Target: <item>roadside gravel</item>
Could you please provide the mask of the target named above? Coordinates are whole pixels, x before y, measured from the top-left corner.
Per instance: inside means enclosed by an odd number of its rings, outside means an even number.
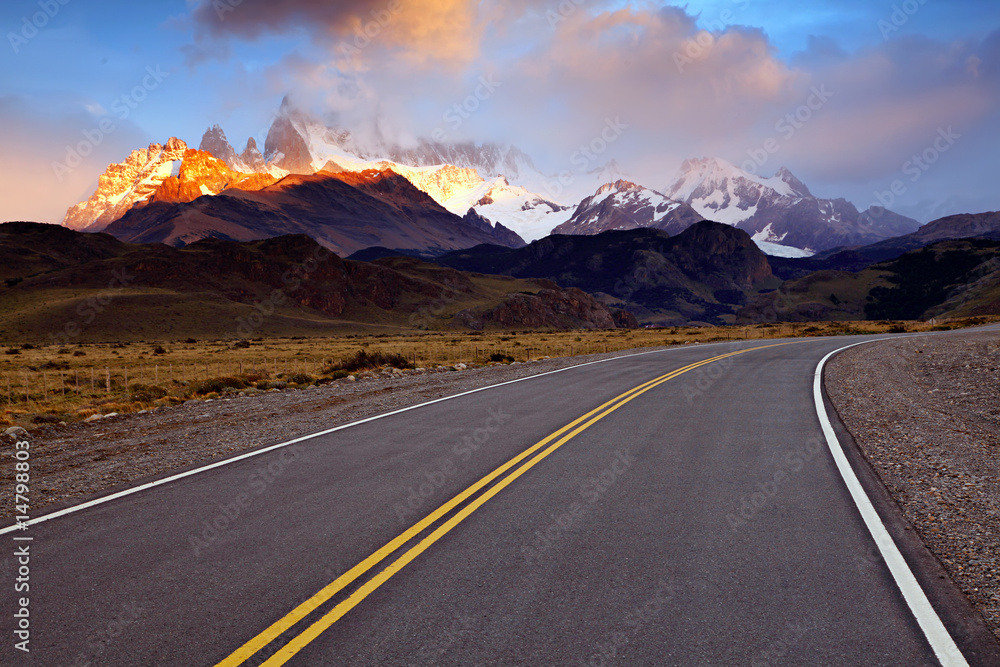
[[[110,417],[94,422],[42,427],[31,432],[31,517],[41,516],[43,508],[82,501],[85,497],[171,471],[176,471],[264,445],[277,443],[366,417],[481,387],[601,359],[610,358],[656,349],[646,348],[610,353],[551,359],[457,370],[453,367],[359,374],[356,381],[343,379],[318,387],[194,401],[149,412]],[[3,445],[0,466],[12,465],[14,436],[0,436]],[[7,519],[15,515],[12,493],[0,496],[0,518]]]
[[[1000,331],[970,331],[955,334],[897,339],[855,347],[835,357],[827,367],[826,389],[842,420],[924,544],[941,561],[951,577],[983,615],[990,628],[1000,637],[1000,418]]]

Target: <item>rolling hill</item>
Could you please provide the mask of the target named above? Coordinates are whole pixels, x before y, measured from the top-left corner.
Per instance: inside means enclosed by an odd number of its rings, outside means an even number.
[[[767,258],[745,232],[723,224],[699,221],[674,237],[660,230],[644,228],[624,231],[610,231],[594,235],[553,235],[518,249],[483,246],[447,254],[434,260],[442,265],[467,271],[552,280],[565,287],[577,287],[598,297],[606,304],[627,309],[644,322],[671,325],[689,322],[725,323],[734,320],[736,311],[762,288],[777,286],[780,281],[773,276]]]
[[[967,238],[936,242],[856,272],[824,270],[784,282],[778,290],[757,297],[738,313],[739,320],[745,322],[882,319],[927,319],[941,317],[964,317],[1000,314],[1000,239]]]
[[[292,235],[244,243],[208,238],[178,249],[164,244],[126,244],[104,234],[84,234],[56,226],[21,222],[0,225],[0,264],[4,281],[0,303],[0,339],[9,342],[78,342],[175,339],[189,337],[248,338],[260,335],[294,335],[452,328],[615,328],[614,312],[580,290],[561,288],[551,282],[498,276],[473,275],[408,257],[389,257],[373,262],[345,261],[306,235]]]

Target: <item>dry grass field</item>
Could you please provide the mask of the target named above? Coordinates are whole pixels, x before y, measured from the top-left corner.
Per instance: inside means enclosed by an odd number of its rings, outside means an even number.
[[[606,330],[493,332],[414,332],[407,334],[366,334],[319,337],[266,338],[246,341],[185,339],[180,341],[141,343],[132,342],[77,344],[65,347],[52,344],[21,344],[0,346],[0,424],[32,426],[82,420],[93,414],[136,412],[196,398],[214,398],[227,392],[298,388],[346,377],[350,373],[386,365],[423,367],[522,362],[543,357],[571,356],[639,348],[732,340],[913,331],[958,327],[986,322],[979,318],[935,325],[919,322],[826,322],[719,327]],[[371,356],[379,352],[393,357],[354,367],[348,363],[363,351]]]

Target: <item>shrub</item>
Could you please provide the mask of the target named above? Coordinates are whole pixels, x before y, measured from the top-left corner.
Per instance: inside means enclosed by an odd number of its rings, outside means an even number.
[[[396,353],[386,353],[378,350],[371,352],[361,349],[352,357],[330,365],[323,370],[324,374],[331,374],[337,371],[348,371],[349,373],[380,368],[390,366],[397,368],[411,368],[411,364],[403,355]]]
[[[56,424],[64,420],[60,416],[49,414],[35,414],[31,420],[33,424]]]
[[[888,329],[888,333],[906,333],[907,331],[906,327],[902,325],[897,324],[892,326]]]
[[[265,391],[272,389],[278,389],[280,390],[288,388],[288,383],[283,381],[268,381],[266,382],[261,382],[257,383],[256,388],[260,390]]]
[[[10,355],[20,355],[21,351],[17,348],[15,348],[11,347],[6,350],[5,354]]]
[[[200,395],[215,393],[220,394],[230,391],[237,390],[244,388],[249,384],[242,377],[228,376],[213,378],[201,382],[195,385],[192,393]]]
[[[28,343],[26,343],[21,345],[21,349],[26,350],[30,350],[35,349],[35,345]]]
[[[294,374],[287,378],[287,382],[291,384],[306,385],[311,384],[315,382],[315,378],[307,374],[303,373]]]
[[[79,357],[86,356],[86,353],[82,350],[77,350],[73,352],[73,356],[75,357]]]
[[[129,392],[132,400],[137,402],[150,403],[162,398],[166,396],[168,392],[165,388],[154,385],[148,385],[135,383],[129,386]]]
[[[167,351],[162,345],[158,345],[153,349],[152,353],[155,355],[163,355],[167,353]]]
[[[247,340],[240,340],[233,343],[233,348],[238,349],[245,349],[250,347],[250,342]]]
[[[489,361],[493,362],[506,363],[510,363],[514,362],[514,358],[508,355],[505,355],[501,353],[494,353],[490,356]]]

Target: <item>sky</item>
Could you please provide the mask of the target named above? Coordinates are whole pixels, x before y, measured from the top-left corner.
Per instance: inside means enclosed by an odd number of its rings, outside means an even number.
[[[1000,3],[990,0],[827,1],[745,0],[676,3],[618,0],[160,0],[156,2],[64,0],[6,0],[0,7],[0,220],[61,221],[67,207],[90,196],[107,165],[124,159],[131,150],[176,136],[196,147],[208,126],[220,124],[238,151],[252,135],[260,146],[282,100],[360,136],[411,145],[419,137],[512,143],[528,153],[547,174],[575,169],[583,147],[600,148],[586,155],[588,164],[615,160],[629,177],[652,189],[666,190],[685,158],[717,156],[766,177],[786,166],[821,197],[845,197],[862,209],[876,203],[925,222],[947,214],[1000,209],[996,174],[1000,156]]]

